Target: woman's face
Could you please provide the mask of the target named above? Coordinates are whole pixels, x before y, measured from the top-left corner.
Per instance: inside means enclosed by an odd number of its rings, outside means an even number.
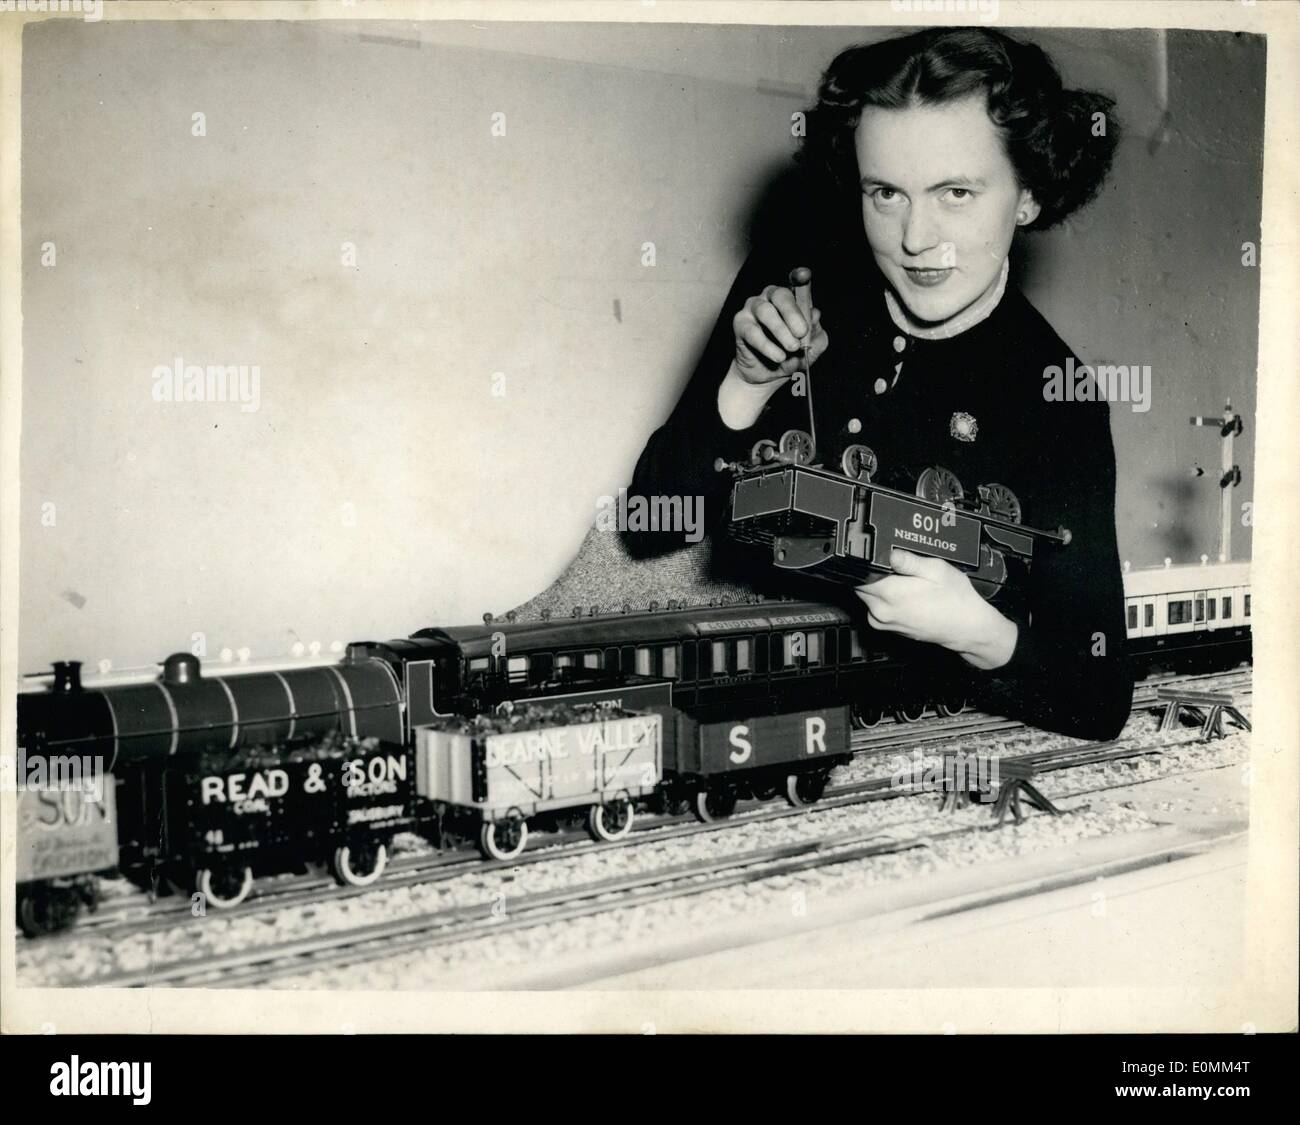
[[[1039,210],[1030,193],[1021,189],[997,129],[988,116],[983,94],[956,101],[897,109],[865,108],[854,137],[862,188],[865,231],[875,259],[899,299],[917,320],[940,323],[960,313],[996,284],[1017,224],[1031,222]]]

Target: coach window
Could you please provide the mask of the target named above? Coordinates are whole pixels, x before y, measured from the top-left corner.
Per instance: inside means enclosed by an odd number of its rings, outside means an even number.
[[[1167,620],[1169,625],[1177,625],[1190,623],[1192,618],[1192,603],[1190,599],[1176,601],[1169,601],[1168,606],[1168,615]]]
[[[823,659],[822,642],[822,630],[815,630],[807,632],[805,644],[808,665],[821,664]]]
[[[735,672],[740,673],[749,673],[752,669],[752,638],[746,637],[735,640]]]
[[[858,630],[852,627],[847,627],[842,631],[847,631],[849,636],[849,651],[851,660],[858,660],[863,659],[865,655]]]
[[[730,672],[727,650],[727,641],[715,640],[711,642],[711,667],[713,675],[718,676],[725,675]]]
[[[599,669],[601,666],[601,653],[597,651],[590,651],[582,653],[582,664],[585,669]]]
[[[1133,630],[1138,628],[1138,614],[1136,605],[1131,605],[1127,607],[1127,629]]]
[[[534,683],[541,683],[549,679],[552,673],[554,659],[551,653],[535,653],[531,659],[531,678]]]
[[[678,650],[676,644],[662,645],[660,650],[661,664],[661,675],[666,678],[673,679],[678,678]]]
[[[1152,628],[1154,624],[1154,607],[1153,603],[1144,603],[1144,628]]]
[[[510,683],[526,683],[529,665],[529,660],[527,656],[516,656],[508,658],[507,665],[507,675]]]
[[[1194,620],[1197,622],[1203,622],[1206,616],[1205,605],[1205,595],[1202,593],[1196,595],[1194,604],[1195,608],[1195,615]]]
[[[825,660],[827,664],[832,665],[836,664],[838,659],[837,650],[837,631],[833,628],[829,628],[825,634]]]
[[[1224,597],[1222,600],[1222,616],[1225,620],[1231,618],[1232,614],[1232,597]]]
[[[1208,620],[1213,621],[1216,619],[1216,615],[1217,603],[1215,598],[1209,597],[1206,602],[1206,611]]]
[[[555,656],[555,664],[557,668],[569,668],[573,667],[575,662],[573,653],[562,653]]]
[[[768,659],[770,651],[766,633],[755,638],[754,651],[754,671],[759,674],[764,674],[768,672]]]
[[[485,656],[470,659],[468,663],[470,674],[475,673],[486,672],[489,666],[490,658]]]
[[[619,663],[619,649],[612,647],[604,649],[604,667],[608,670],[618,671],[620,666]]]
[[[639,675],[648,676],[652,675],[652,649],[648,646],[638,646],[635,651],[635,672]]]
[[[1244,616],[1249,617],[1251,616],[1251,594],[1244,594]]]

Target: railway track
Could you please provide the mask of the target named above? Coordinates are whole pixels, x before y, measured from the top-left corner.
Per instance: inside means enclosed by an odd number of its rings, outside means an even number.
[[[425,912],[354,928],[280,942],[202,960],[173,962],[74,983],[104,987],[252,985],[456,942],[727,888],[777,876],[925,846],[928,841],[988,830],[987,822],[900,840],[880,831],[843,833],[828,838],[750,851],[513,898],[504,917],[491,903]],[[1007,755],[1007,760],[1032,761],[1041,774],[1161,752],[1172,747],[1196,744],[1199,738],[1140,745],[1133,741],[1062,747],[1026,755]],[[916,785],[899,788],[883,777],[830,792],[812,812],[920,792]],[[694,824],[655,833],[658,839],[724,830],[736,821],[749,823],[808,813],[806,809],[760,808],[755,814],[709,825]],[[533,862],[574,853],[573,848],[552,848],[519,859]],[[1115,789],[1117,785],[1103,785],[1055,796],[1057,802]],[[932,818],[927,815],[890,826],[889,832]],[[412,871],[408,882],[430,881]],[[631,840],[603,846],[630,846]],[[455,877],[446,870],[435,878]]]
[[[339,887],[329,875],[312,874],[263,883],[246,902],[218,914],[225,919],[339,901],[378,891],[451,880],[467,873],[525,866],[598,848],[606,850],[726,830],[729,826],[804,814],[808,810],[752,801],[727,820],[702,825],[689,816],[641,816],[627,839],[598,845],[577,828],[541,836],[520,856],[508,862],[485,861],[475,853],[405,855],[394,858],[380,883],[363,887]],[[851,742],[854,755],[863,760],[955,741],[1030,730],[1023,723],[971,710],[952,717],[936,717],[917,723],[891,723],[854,732]],[[91,936],[115,940],[168,929],[191,917],[189,896],[179,894],[145,903],[126,895],[103,904],[96,913],[84,916],[74,930],[42,940],[49,945]],[[1158,687],[1173,682],[1250,694],[1251,674],[1246,670],[1144,680],[1135,689],[1133,711],[1155,704]],[[837,808],[903,794],[889,775],[830,787],[816,808]],[[1079,765],[1102,760],[1092,745],[1006,756],[1008,760],[1032,762],[1044,771],[1065,768],[1080,754]],[[1157,753],[1164,746],[1144,748],[1119,742],[1107,744],[1107,760]]]

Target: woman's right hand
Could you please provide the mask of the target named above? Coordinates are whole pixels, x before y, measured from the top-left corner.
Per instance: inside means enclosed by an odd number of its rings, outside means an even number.
[[[736,347],[733,365],[740,377],[750,384],[762,384],[790,377],[802,367],[802,339],[811,331],[807,360],[810,365],[828,348],[829,337],[820,324],[820,312],[815,307],[811,311],[811,326],[800,312],[793,292],[788,288],[770,285],[760,295],[749,298],[733,319]]]

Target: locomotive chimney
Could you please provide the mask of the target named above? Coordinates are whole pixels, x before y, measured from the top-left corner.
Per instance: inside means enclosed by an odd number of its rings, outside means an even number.
[[[53,665],[54,676],[53,689],[54,693],[68,693],[80,691],[82,687],[80,673],[82,662],[78,661],[55,661]]]
[[[182,685],[197,681],[200,677],[201,672],[199,659],[191,653],[186,652],[171,654],[164,660],[162,678],[164,683]]]

